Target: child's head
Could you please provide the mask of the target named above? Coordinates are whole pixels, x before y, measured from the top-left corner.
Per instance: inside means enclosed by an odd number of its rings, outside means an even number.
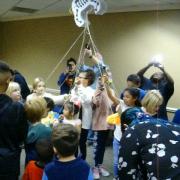
[[[80,72],[78,77],[80,82],[80,84],[81,84],[85,87],[92,85],[95,79],[95,74],[93,70],[89,69],[85,70]]]
[[[48,97],[44,97],[45,100],[47,104],[47,110],[48,112],[53,110],[55,106],[55,105],[54,101],[50,98]]]
[[[46,89],[45,83],[43,79],[44,78],[38,77],[34,79],[33,86],[33,92],[34,92],[38,95],[43,95],[44,91],[45,93],[45,87]]]
[[[74,102],[66,101],[64,105],[63,113],[64,117],[66,117],[68,119],[75,117],[73,116],[76,115],[79,111],[79,106],[78,106],[73,103]]]
[[[8,88],[6,92],[7,95],[13,99],[13,101],[20,101],[21,99],[21,89],[19,84],[15,82],[12,82],[12,80],[9,84]]]
[[[52,137],[52,142],[56,153],[61,157],[66,157],[74,155],[74,154],[77,149],[79,141],[79,133],[77,129],[77,128],[70,124],[60,124],[53,128]]]
[[[131,107],[136,106],[140,106],[140,103],[138,99],[139,97],[139,90],[136,88],[126,88],[124,91],[123,97],[124,103],[128,106],[133,106]]]
[[[142,102],[141,102],[143,107],[146,109],[146,112],[152,115],[157,114],[158,111],[160,106],[163,102],[163,98],[159,91],[160,90],[152,90],[148,91],[142,100]]]
[[[140,77],[136,74],[130,74],[127,78],[127,86],[128,88],[133,87],[137,88],[140,87],[141,81]]]
[[[25,105],[25,109],[28,120],[32,123],[34,123],[39,122],[45,115],[46,117],[47,111],[46,109],[47,105],[47,104],[44,98],[42,97],[35,97],[37,98],[33,98],[30,100],[26,101]]]
[[[12,74],[12,70],[10,68],[5,62],[1,61],[0,62],[0,93],[5,93],[8,87],[10,80],[11,82]]]
[[[51,161],[53,157],[54,154],[53,147],[51,140],[49,139],[41,138],[43,139],[39,139],[36,143],[35,147],[39,157],[40,161],[46,164],[47,163]]]
[[[124,111],[121,115],[121,129],[123,134],[124,132],[126,127],[130,125],[132,121],[136,120],[137,118],[138,120],[138,116],[141,112],[142,114],[142,112],[141,108],[135,107],[131,107],[133,108],[129,108]]]

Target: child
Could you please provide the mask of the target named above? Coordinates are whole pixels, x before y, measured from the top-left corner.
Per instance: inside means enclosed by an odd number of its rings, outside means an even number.
[[[93,84],[95,77],[93,70],[88,69],[84,71],[82,71],[80,72],[78,78],[77,83],[71,92],[71,100],[74,102],[80,102],[82,106],[82,125],[80,139],[80,143],[79,141],[80,146],[80,150],[82,157],[82,159],[86,160],[86,143],[88,134],[88,130],[91,129],[92,123],[92,98],[94,94],[95,90],[90,86]]]
[[[45,82],[43,79],[44,78],[39,77],[35,78],[35,79],[33,83],[33,93],[26,97],[28,98],[26,99],[27,101],[33,98],[42,97],[47,97],[51,98],[54,102],[55,104],[62,105],[64,101],[64,98],[68,95],[66,94],[62,95],[58,95],[58,96],[45,92],[46,89]]]
[[[124,90],[123,99],[124,100],[119,99],[112,95],[111,90],[108,85],[107,87],[106,85],[108,95],[112,101],[113,101],[115,105],[117,105],[119,104],[121,108],[122,113],[123,112],[127,109],[132,107],[139,106],[141,105],[139,101],[139,90],[136,88],[127,88]],[[121,130],[121,126],[120,125],[116,125],[115,127],[114,134],[113,146],[114,162],[114,180],[118,179],[118,156],[120,145],[120,141],[122,134]]]
[[[70,124],[74,126],[78,129],[79,133],[81,130],[81,120],[74,117],[78,114],[79,110],[79,109],[78,105],[74,104],[73,102],[67,101],[66,103],[65,101],[63,112],[63,118],[62,123],[66,124]]]
[[[58,156],[58,160],[55,160],[47,165],[46,166],[44,170],[43,176],[42,180],[72,180],[70,179],[77,180],[91,180],[93,179],[91,169],[89,165],[83,160],[79,157],[80,158],[75,158],[74,154],[78,146],[79,138],[79,133],[77,129],[73,126],[69,124],[62,124],[55,127],[54,127],[52,135],[52,142],[54,147],[54,151]]]
[[[25,146],[26,154],[26,163],[30,160],[36,160],[38,159],[38,155],[35,149],[35,143],[36,143],[38,139],[45,138],[50,138],[51,134],[51,128],[49,127],[47,127],[43,124],[41,122],[42,117],[47,116],[46,106],[47,106],[45,99],[42,97],[38,97],[36,98],[35,98],[26,102],[25,105],[25,109],[27,116],[28,119],[30,123],[28,131],[28,133]]]
[[[14,102],[22,102],[21,89],[19,84],[15,82],[10,82],[7,90],[6,93],[9,97],[11,97]]]
[[[108,176],[111,174],[102,166],[103,162],[105,150],[106,143],[108,138],[110,128],[111,129],[113,129],[113,126],[109,125],[106,120],[107,118],[112,112],[111,106],[113,105],[112,101],[108,98],[106,90],[104,87],[104,75],[108,77],[109,80],[108,74],[105,72],[103,72],[102,77],[99,78],[99,87],[97,88],[95,93],[93,97],[93,116],[92,129],[94,132],[94,139],[93,143],[94,157],[95,167],[93,167],[93,175],[94,179],[99,179],[101,174],[103,176]]]
[[[46,117],[41,119],[41,123],[47,126],[48,127],[52,127],[53,124],[56,119],[58,119],[59,115],[59,114],[53,111],[53,110],[55,106],[54,102],[51,98],[45,97],[44,98],[47,104],[46,108],[47,114],[47,116]]]
[[[51,142],[50,139],[39,139],[36,143],[35,147],[37,152],[39,156],[39,160],[37,161],[35,161],[33,160],[28,163],[25,170],[22,180],[41,180],[42,178],[43,172],[43,168],[44,170],[45,165],[51,161],[53,157],[53,147]]]
[[[63,114],[59,116],[59,119],[54,121],[53,126],[55,126],[60,123],[66,124],[70,124],[74,126],[78,129],[79,133],[81,130],[81,120],[77,118],[76,117],[79,111],[79,105],[77,105],[74,103],[68,100],[68,101],[65,102],[63,109]]]

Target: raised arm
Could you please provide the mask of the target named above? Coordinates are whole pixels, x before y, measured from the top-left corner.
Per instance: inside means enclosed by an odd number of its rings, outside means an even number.
[[[101,78],[101,79],[98,80],[101,82],[101,86],[103,86],[100,88],[106,88],[104,90],[106,91],[109,98],[114,104],[115,106],[119,104],[120,102],[120,100],[114,95],[113,91],[110,86],[108,76],[104,74]]]
[[[102,55],[98,52],[94,54],[93,53],[91,49],[89,49],[85,48],[85,54],[91,59],[94,64],[103,64],[102,58],[103,59]]]
[[[169,83],[174,84],[174,80],[173,79],[165,70],[163,65],[159,64],[158,67],[164,74],[164,75],[168,82],[171,82]]]
[[[147,70],[152,66],[153,66],[153,63],[152,62],[150,63],[143,68],[137,72],[137,76],[138,74],[141,78]]]

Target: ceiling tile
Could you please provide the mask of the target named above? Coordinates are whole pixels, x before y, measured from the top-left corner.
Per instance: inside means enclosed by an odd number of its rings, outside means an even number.
[[[24,0],[21,2],[16,6],[21,7],[22,7],[34,9],[41,9],[45,8],[50,5],[56,2],[58,2],[58,0]]]
[[[20,1],[18,0],[0,0],[0,15],[4,14],[6,12],[10,9],[11,9],[12,5],[13,6],[18,2]]]
[[[4,21],[9,20],[13,20],[24,19],[30,18],[49,17],[65,15],[70,15],[71,4],[72,0],[0,0],[0,20]],[[142,11],[155,10],[160,9],[158,10],[175,9],[180,9],[180,0],[104,0],[107,2],[108,8],[107,12],[119,12],[138,11]],[[11,12],[10,9],[14,6],[33,9],[36,9],[40,10],[35,13],[27,15],[27,14],[15,12]],[[15,18],[18,17],[17,19]]]

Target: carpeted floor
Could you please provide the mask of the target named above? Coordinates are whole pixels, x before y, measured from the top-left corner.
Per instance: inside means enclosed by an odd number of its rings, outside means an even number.
[[[108,171],[109,169],[110,175],[109,177],[102,177],[99,179],[104,180],[112,180],[113,178],[113,154],[112,147],[107,147],[106,150],[104,158],[104,162],[103,164],[107,169]],[[92,146],[88,146],[87,151],[87,161],[93,168],[94,163],[93,162],[93,155]],[[21,156],[21,174],[19,179],[21,179],[22,174],[24,170],[24,163],[25,153],[23,149]]]

